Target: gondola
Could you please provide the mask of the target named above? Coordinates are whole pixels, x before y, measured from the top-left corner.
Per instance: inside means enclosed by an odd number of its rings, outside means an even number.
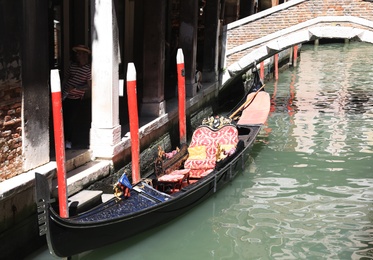
[[[249,93],[238,109],[226,116],[216,116],[205,119],[202,123],[193,133],[190,143],[182,145],[175,152],[166,153],[160,149],[154,164],[154,172],[147,178],[134,185],[126,184],[128,180],[125,173],[116,187],[119,194],[108,201],[80,214],[66,218],[61,218],[53,205],[47,180],[43,175],[36,173],[38,218],[40,227],[40,235],[46,235],[48,246],[51,254],[60,257],[67,257],[72,256],[126,239],[167,222],[181,215],[197,205],[220,189],[234,178],[240,168],[244,167],[245,155],[253,144],[267,118],[270,107],[269,93],[265,92],[262,86],[259,90]]]

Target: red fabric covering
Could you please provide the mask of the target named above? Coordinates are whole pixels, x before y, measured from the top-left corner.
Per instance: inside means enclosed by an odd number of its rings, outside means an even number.
[[[209,170],[201,169],[194,169],[190,171],[190,173],[189,177],[192,178],[201,178],[206,176],[214,170],[212,169],[207,169]]]
[[[189,173],[190,171],[190,169],[182,169],[178,170],[175,170],[168,174],[171,175],[185,175]]]
[[[190,178],[200,178],[208,174],[215,168],[216,162],[216,156],[218,144],[223,145],[237,145],[238,141],[238,133],[237,128],[231,125],[227,125],[216,131],[213,130],[207,127],[201,127],[196,130],[193,134],[191,142],[189,147],[206,146],[206,158],[202,160],[200,159],[192,159],[188,158],[184,164],[184,168],[191,169],[190,174]]]
[[[244,109],[240,118],[238,122],[239,125],[262,124],[266,122],[269,113],[270,107],[270,97],[268,93],[263,91],[256,94],[257,93],[252,93],[248,95],[247,100],[252,99],[255,95],[255,97],[249,105]]]
[[[210,153],[209,155],[210,158],[203,160],[197,160],[193,159],[189,160],[189,159],[185,162],[184,167],[190,169],[210,169],[214,168],[216,164],[215,153]]]
[[[201,127],[197,129],[196,130],[193,134],[191,142],[189,146],[189,147],[193,147],[199,145],[205,145],[206,147],[215,148],[217,147],[217,144],[232,144],[236,145],[238,142],[238,133],[237,128],[231,125],[227,125],[216,131],[213,130],[207,127]]]
[[[184,175],[180,174],[166,174],[158,178],[158,181],[161,182],[176,182],[181,181],[184,177]]]
[[[158,178],[158,181],[160,185],[171,185],[172,187],[172,192],[175,192],[181,189],[185,180],[189,185],[189,175],[190,169],[182,169],[178,170],[175,170],[168,174],[166,174]]]

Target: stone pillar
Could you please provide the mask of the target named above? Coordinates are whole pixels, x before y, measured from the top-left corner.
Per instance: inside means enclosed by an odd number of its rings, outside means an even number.
[[[22,36],[21,42],[14,41],[14,50],[19,43],[21,47],[21,59],[17,62],[12,63],[22,65],[22,76],[20,79],[22,83],[23,96],[22,111],[23,116],[22,127],[22,145],[24,162],[23,163],[23,172],[46,163],[50,160],[49,155],[49,125],[50,99],[49,77],[48,28],[48,2],[44,0],[42,1],[27,1],[23,2],[23,16],[20,21],[23,21],[21,34]],[[8,7],[18,6],[12,2],[8,2],[5,6],[6,11]],[[12,27],[12,24],[7,24],[9,29],[17,30],[18,28]],[[11,16],[8,12],[4,19]],[[8,11],[18,9],[8,9]],[[18,114],[17,109],[14,114]],[[9,21],[15,21],[14,18]],[[13,107],[17,107],[14,103]],[[11,70],[11,66],[8,70]]]
[[[197,92],[197,84],[195,81],[196,64],[197,48],[197,41],[198,11],[198,1],[192,0],[181,0],[180,3],[180,23],[179,42],[184,54],[185,70],[186,95],[189,97],[195,96]]]
[[[202,82],[216,82],[218,79],[218,68],[219,48],[218,44],[219,30],[219,15],[220,11],[219,6],[220,0],[212,0],[207,2],[205,9],[205,18],[204,51],[202,77]]]
[[[91,15],[92,13],[92,119],[90,135],[90,146],[94,157],[105,158],[112,158],[115,154],[115,149],[121,140],[121,127],[119,124],[119,67],[120,59],[117,21],[115,15],[113,0],[104,0],[106,1],[95,0],[92,6]]]
[[[165,61],[165,43],[166,1],[162,0],[143,0],[144,14],[144,31],[143,38],[144,36],[143,54],[144,52],[143,61],[143,95],[141,108],[140,112],[141,116],[153,116],[157,117],[161,115],[165,114],[164,87]]]

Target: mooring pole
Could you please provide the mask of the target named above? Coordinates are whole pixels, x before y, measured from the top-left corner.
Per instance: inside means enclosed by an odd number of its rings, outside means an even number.
[[[138,110],[137,101],[136,78],[136,71],[135,67],[133,63],[128,63],[127,70],[127,87],[128,105],[130,128],[131,147],[132,165],[132,183],[138,183],[140,180],[140,173],[139,158],[140,154],[139,135],[139,125]]]
[[[296,67],[297,65],[298,48],[298,45],[295,45],[293,49],[293,66]]]
[[[179,118],[179,126],[180,144],[185,143],[186,143],[186,108],[185,101],[186,103],[185,86],[185,74],[184,61],[184,57],[183,52],[181,48],[179,48],[177,52],[177,63],[178,85],[178,96]]]
[[[262,81],[263,83],[264,81],[264,73],[265,75],[264,68],[264,61],[260,62],[260,77]]]
[[[279,76],[278,65],[279,59],[279,55],[277,52],[274,56],[274,68],[275,76],[275,80],[278,80]]]
[[[59,212],[61,217],[65,218],[69,217],[67,197],[66,171],[65,164],[65,148],[64,137],[63,114],[61,94],[61,86],[59,72],[56,68],[55,70],[51,70],[50,77],[52,105],[54,132],[55,147],[57,170],[58,196],[59,206]]]

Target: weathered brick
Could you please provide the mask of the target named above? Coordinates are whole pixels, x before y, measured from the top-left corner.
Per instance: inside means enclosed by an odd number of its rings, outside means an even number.
[[[2,131],[2,137],[7,137],[11,135],[11,131],[9,130],[5,131]]]
[[[0,154],[1,152],[0,161],[0,182],[22,173],[22,166],[23,162],[22,157],[22,129],[21,124],[22,120],[21,116],[22,110],[22,106],[20,100],[21,94],[22,92],[20,86],[13,86],[6,85],[6,81],[1,81],[0,86]]]
[[[13,115],[17,112],[13,109],[9,109],[11,110],[8,110],[7,114],[9,115]]]

